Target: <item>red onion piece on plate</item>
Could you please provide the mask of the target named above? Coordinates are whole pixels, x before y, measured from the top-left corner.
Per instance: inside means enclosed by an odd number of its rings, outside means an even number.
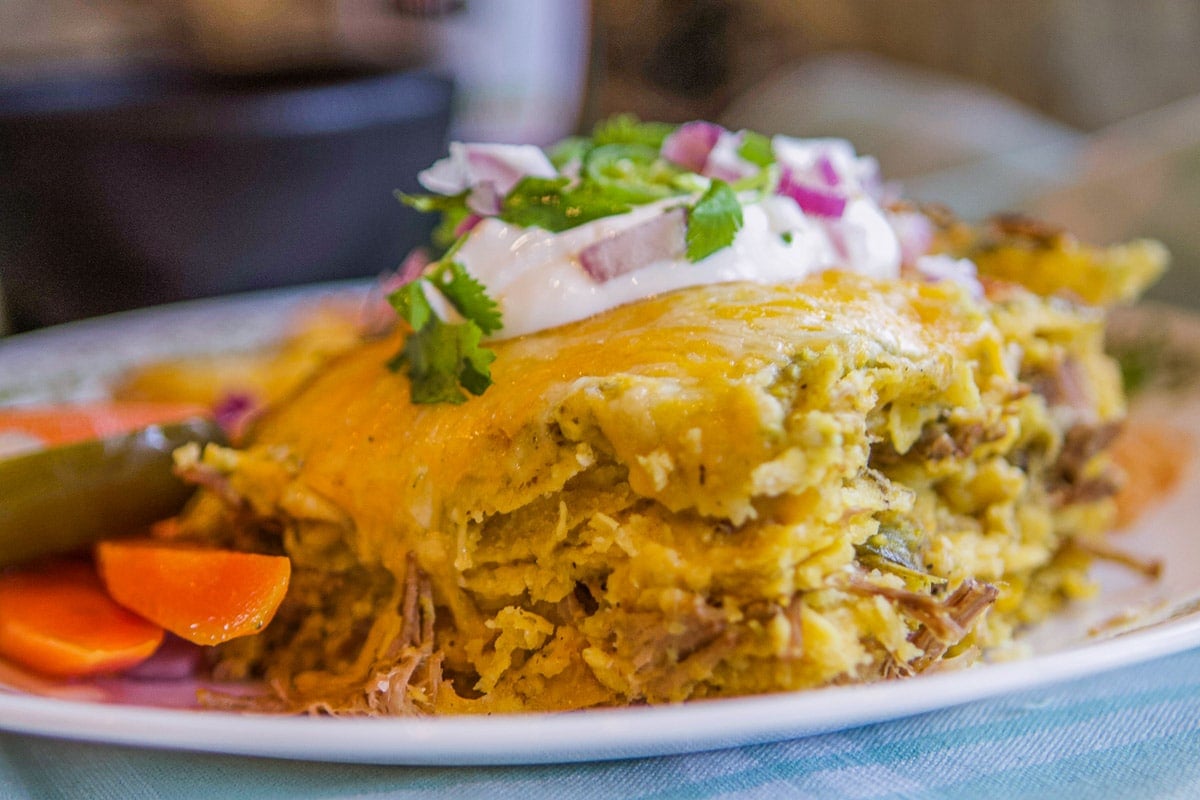
[[[123,673],[124,677],[141,680],[181,680],[194,677],[198,674],[203,663],[203,653],[201,647],[167,632],[161,646],[149,659]]]
[[[247,431],[250,425],[264,410],[264,405],[257,397],[248,392],[231,392],[222,397],[215,405],[213,411],[216,421],[228,436],[235,442],[240,441]]]
[[[586,272],[596,281],[602,283],[621,275],[637,270],[659,260],[681,258],[686,254],[686,211],[682,208],[674,208],[648,220],[595,243],[583,249],[579,255],[579,261]]]

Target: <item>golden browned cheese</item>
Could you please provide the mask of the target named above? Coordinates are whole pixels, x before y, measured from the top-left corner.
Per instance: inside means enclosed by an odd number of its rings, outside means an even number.
[[[497,343],[492,388],[461,405],[413,405],[406,377],[384,366],[400,346],[400,335],[364,344],[334,360],[260,423],[247,450],[186,454],[182,469],[210,486],[185,519],[189,534],[291,555],[296,579],[277,620],[263,635],[227,645],[217,668],[222,676],[263,675],[289,706],[383,713],[495,711],[585,707],[776,691],[910,674],[947,658],[1008,645],[1015,627],[1043,616],[1065,597],[1087,593],[1086,558],[1071,542],[1104,529],[1112,514],[1101,438],[1124,411],[1117,374],[1102,352],[1101,314],[1009,287],[981,303],[953,282],[881,281],[833,272],[790,286],[731,284],[688,289],[633,304],[550,331]]]

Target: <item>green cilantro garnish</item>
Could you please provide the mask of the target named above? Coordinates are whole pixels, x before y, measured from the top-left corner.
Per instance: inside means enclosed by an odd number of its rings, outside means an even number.
[[[432,244],[441,251],[449,248],[458,238],[459,225],[472,213],[466,204],[467,192],[449,196],[432,194],[426,195],[413,195],[395,191],[395,196],[402,203],[421,213],[440,213],[440,219],[431,234]]]
[[[460,263],[454,261],[444,262],[432,272],[428,279],[463,317],[475,323],[483,334],[495,333],[503,326],[497,303],[488,296],[484,285],[470,275]]]
[[[463,192],[455,195],[424,194],[418,195],[409,194],[396,190],[393,195],[402,203],[422,213],[443,212],[465,205],[467,193]]]
[[[736,193],[726,182],[714,179],[706,192],[689,211],[686,235],[686,250],[688,259],[693,262],[699,261],[732,243],[737,232],[743,224],[742,208]]]
[[[528,176],[518,181],[500,201],[498,219],[516,226],[541,228],[554,234],[605,217],[627,213],[638,205],[678,197],[680,205],[701,194],[687,212],[686,255],[694,263],[730,245],[744,221],[738,191],[768,192],[776,171],[769,138],[748,132],[739,146],[739,156],[761,169],[733,185],[696,174],[661,156],[663,141],[677,128],[668,124],[643,122],[627,114],[598,123],[590,138],[569,138],[547,152],[559,175],[551,178]],[[402,202],[418,211],[440,213],[441,219],[433,233],[433,241],[442,256],[424,275],[389,295],[389,302],[412,329],[399,353],[388,364],[394,370],[405,370],[410,378],[413,403],[463,403],[470,394],[482,394],[491,384],[490,366],[496,354],[482,345],[483,338],[503,328],[498,306],[485,289],[454,257],[466,237],[463,223],[474,213],[467,205],[469,190],[453,196],[396,194]],[[453,323],[439,316],[435,307],[443,301],[463,318]]]
[[[419,404],[444,403],[458,404],[467,400],[462,388],[475,395],[482,394],[491,384],[490,365],[495,359],[494,351],[481,346],[482,336],[499,330],[502,323],[497,304],[486,293],[485,288],[456,261],[441,261],[422,277],[389,294],[389,301],[400,317],[406,320],[414,330],[406,337],[402,351],[388,363],[392,370],[406,369],[410,380],[412,401]],[[436,291],[464,317],[461,323],[446,323],[437,315],[426,293],[428,287]]]
[[[410,324],[415,332],[419,332],[427,326],[430,320],[436,316],[429,302],[424,290],[424,279],[417,279],[405,285],[388,296],[388,300],[399,316]]]

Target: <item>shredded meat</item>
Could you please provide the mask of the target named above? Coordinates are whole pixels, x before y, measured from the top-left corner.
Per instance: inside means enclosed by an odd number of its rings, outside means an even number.
[[[418,566],[414,555],[409,553],[406,571],[402,611],[403,623],[400,633],[391,643],[380,659],[383,664],[391,666],[375,675],[368,687],[366,702],[370,712],[391,715],[415,715],[428,711],[435,701],[441,681],[441,656],[433,653],[435,613],[430,582]],[[421,702],[414,698],[413,688],[418,688]]]
[[[952,630],[962,633],[950,638],[943,638],[927,626],[917,631],[911,641],[925,652],[920,656],[910,664],[915,672],[921,672],[943,656],[948,649],[959,642],[971,629],[979,618],[995,601],[999,592],[996,586],[968,578],[942,603],[943,611],[953,624]]]
[[[1077,423],[1067,431],[1061,452],[1049,472],[1047,483],[1052,498],[1059,505],[1093,501],[1114,495],[1120,487],[1119,475],[1114,469],[1106,469],[1094,475],[1087,475],[1087,468],[1092,459],[1108,448],[1120,433],[1121,424],[1117,422],[1102,423]]]
[[[1153,580],[1157,580],[1162,575],[1163,565],[1161,560],[1141,558],[1133,554],[1116,548],[1101,541],[1075,539],[1071,544],[1096,558],[1112,562],[1129,568]]]
[[[724,615],[697,596],[692,607],[665,620],[658,613],[630,614],[629,622],[618,635],[618,648],[633,653],[633,662],[640,674],[676,662],[680,662],[718,637],[727,625]]]
[[[872,466],[883,467],[894,465],[903,460],[912,459],[923,461],[939,461],[950,458],[962,459],[969,458],[979,446],[1002,439],[1007,434],[1007,428],[1002,424],[973,423],[965,425],[953,425],[943,422],[932,422],[923,428],[920,436],[905,454],[900,454],[887,442],[878,443],[872,448],[871,459]]]
[[[924,652],[906,665],[890,659],[884,666],[883,673],[885,677],[900,677],[922,672],[939,660],[950,647],[960,642],[970,631],[978,619],[992,604],[998,595],[998,590],[995,586],[972,579],[965,580],[952,594],[940,601],[931,595],[875,584],[856,574],[844,586],[845,590],[864,595],[877,595],[893,601],[909,616],[921,623],[921,627],[910,636],[910,641]]]
[[[709,604],[700,596],[693,596],[691,606],[679,609],[667,618],[657,613],[633,613],[624,618],[616,630],[614,645],[617,655],[629,659],[635,670],[635,693],[644,697],[657,698],[671,697],[679,694],[684,684],[696,680],[695,676],[706,674],[735,648],[738,640],[723,611]]]
[[[1037,371],[1023,377],[1034,392],[1042,396],[1050,406],[1063,406],[1083,410],[1089,410],[1092,404],[1089,398],[1086,375],[1077,359],[1068,356],[1063,358],[1051,368]]]
[[[695,681],[697,675],[710,674],[721,661],[727,658],[737,647],[740,640],[739,631],[732,629],[724,629],[714,639],[710,640],[702,647],[691,652],[677,664],[675,668],[660,673],[646,684],[647,695],[659,697],[677,697],[681,695],[686,685]]]
[[[410,552],[398,600],[401,622],[400,629],[387,645],[373,654],[362,653],[373,665],[363,682],[347,681],[335,687],[339,680],[331,675],[326,698],[315,701],[294,694],[289,687],[272,681],[272,689],[290,711],[310,714],[416,716],[432,712],[442,681],[442,653],[434,653],[434,634],[435,612],[431,584]]]

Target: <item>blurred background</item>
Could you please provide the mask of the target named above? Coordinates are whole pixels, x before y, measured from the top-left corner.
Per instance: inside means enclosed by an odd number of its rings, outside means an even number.
[[[704,118],[763,132],[848,137],[917,199],[943,202],[970,218],[1013,209],[1034,213],[1099,243],[1140,236],[1160,237],[1175,253],[1173,270],[1154,295],[1200,307],[1200,2],[1180,0],[598,0],[0,0],[0,332],[14,332],[143,305],[315,281],[376,275],[393,267],[427,235],[429,223],[396,203],[391,191],[415,189],[415,173],[441,155],[449,138],[549,143],[619,111],[672,122]]]

